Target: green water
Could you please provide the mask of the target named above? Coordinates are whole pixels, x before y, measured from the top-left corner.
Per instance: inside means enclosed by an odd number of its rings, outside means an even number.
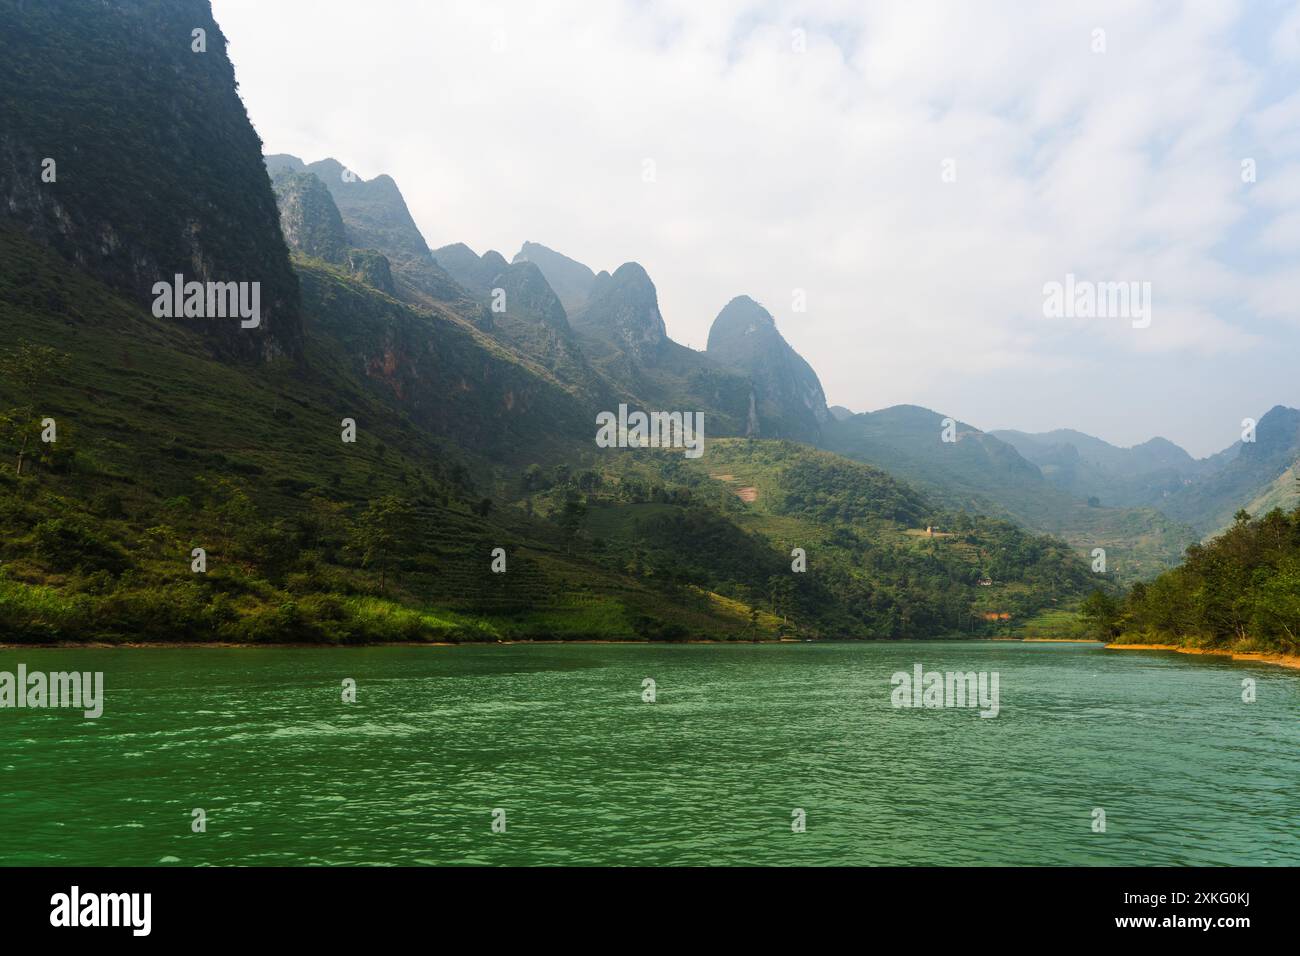
[[[1300,672],[1171,654],[1103,650],[1095,645],[911,642],[825,645],[383,647],[364,649],[41,649],[0,651],[0,670],[102,670],[108,697],[102,718],[88,721],[79,711],[0,709],[0,863],[13,864],[1248,864],[1300,864]],[[889,676],[920,662],[927,669],[999,672],[1000,714],[987,720],[971,709],[894,709]],[[342,679],[357,680],[357,702],[341,702]],[[1256,679],[1257,702],[1241,702],[1243,677]],[[207,832],[191,832],[192,809],[207,811]],[[641,701],[645,677],[657,681],[657,702]],[[806,811],[806,833],[791,832],[793,809]],[[1106,833],[1092,832],[1094,807],[1106,811]],[[492,833],[493,809],[505,810],[506,832]]]

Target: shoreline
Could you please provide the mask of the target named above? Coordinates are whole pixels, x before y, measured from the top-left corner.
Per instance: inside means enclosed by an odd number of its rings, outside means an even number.
[[[762,639],[657,641],[640,639],[538,639],[483,641],[391,641],[348,644],[315,642],[271,642],[249,643],[213,641],[131,641],[115,642],[99,640],[24,643],[0,642],[0,651],[20,650],[25,648],[56,649],[88,648],[95,649],[170,649],[193,648],[216,649],[251,649],[262,648],[285,649],[316,649],[323,648],[354,649],[380,647],[459,647],[541,645],[631,645],[642,646],[796,644],[915,643],[940,642],[980,643],[999,642],[1026,643],[1070,643],[1103,644],[1101,640],[1086,638],[1057,638],[1009,637],[959,638],[941,637],[896,639],[886,638],[805,639],[792,638]]]
[[[1228,649],[1200,648],[1169,644],[1109,643],[1104,646],[1108,650],[1130,650],[1171,651],[1184,654],[1223,657],[1236,661],[1270,664],[1287,668],[1300,670],[1300,655],[1289,655],[1281,653],[1237,652]]]

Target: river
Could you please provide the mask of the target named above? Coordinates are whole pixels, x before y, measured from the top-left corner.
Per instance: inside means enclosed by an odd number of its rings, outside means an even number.
[[[0,709],[0,862],[7,865],[594,864],[1199,864],[1300,865],[1300,671],[1168,653],[1107,651],[1096,645],[968,641],[764,645],[548,645],[339,648],[0,649],[0,670],[103,672],[105,708],[97,720],[70,709]],[[969,707],[895,707],[894,673],[923,670],[997,674],[997,716]],[[1254,681],[1254,702],[1243,702],[1243,679]],[[345,681],[355,681],[355,702],[344,702]]]

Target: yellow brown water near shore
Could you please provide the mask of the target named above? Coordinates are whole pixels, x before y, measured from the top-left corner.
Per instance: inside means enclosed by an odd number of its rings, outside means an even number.
[[[1104,646],[1109,650],[1127,650],[1172,651],[1183,654],[1225,657],[1232,660],[1259,663],[1265,663],[1300,670],[1300,656],[1276,653],[1238,652],[1226,649],[1201,648],[1170,644],[1138,643],[1111,643]]]

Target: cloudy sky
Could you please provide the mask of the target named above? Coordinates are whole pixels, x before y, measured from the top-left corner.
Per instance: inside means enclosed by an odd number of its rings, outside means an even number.
[[[1161,434],[1201,456],[1236,441],[1243,420],[1300,397],[1300,2],[1112,3],[744,2],[740,0],[502,4],[405,0],[213,0],[249,113],[269,152],[337,158],[364,177],[391,173],[431,247],[457,241],[512,257],[524,240],[539,241],[601,270],[635,259],[651,273],[671,336],[701,349],[715,313],[735,294],[748,293],[769,307],[785,337],[817,368],[830,401],[862,411],[902,403],[923,404],[986,429],[1075,427],[1123,445]],[[1046,317],[1044,285],[1078,281],[1151,283],[1150,325],[1119,317]]]

